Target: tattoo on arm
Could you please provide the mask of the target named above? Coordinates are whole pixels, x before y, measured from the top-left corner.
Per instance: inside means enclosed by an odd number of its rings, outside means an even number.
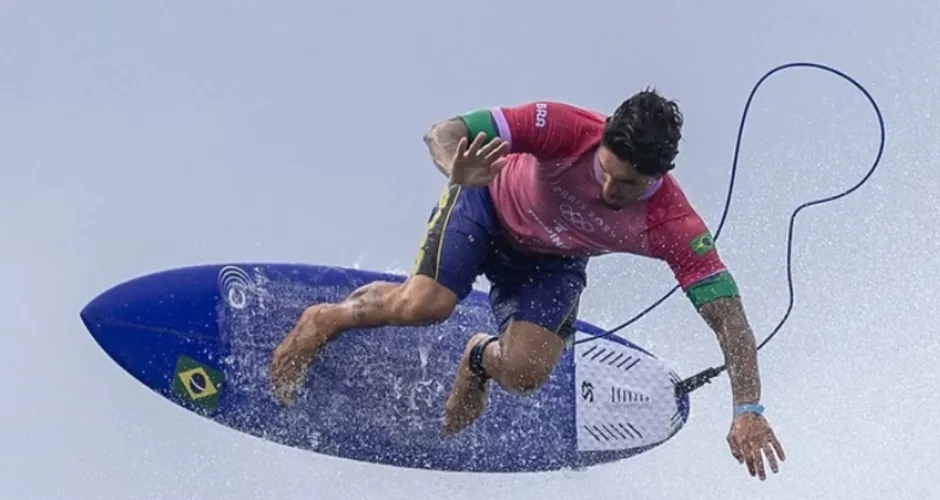
[[[441,173],[447,177],[450,177],[450,163],[457,149],[457,145],[461,138],[468,136],[468,129],[462,120],[458,118],[453,118],[436,124],[431,127],[424,136],[424,141],[428,148],[433,162]]]
[[[757,358],[756,340],[752,331],[748,324],[741,299],[737,297],[723,297],[702,305],[698,311],[715,333],[725,357],[725,362],[731,382],[734,403],[739,404],[760,401],[761,388]]]

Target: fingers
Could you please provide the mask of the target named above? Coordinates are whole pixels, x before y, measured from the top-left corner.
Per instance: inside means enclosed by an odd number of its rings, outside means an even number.
[[[770,444],[765,444],[762,448],[763,455],[766,456],[770,470],[774,473],[778,473],[779,469],[777,461]]]
[[[484,132],[479,132],[474,138],[474,139],[465,153],[465,156],[478,155],[478,151],[484,144],[485,139],[486,135]]]
[[[767,456],[772,472],[777,473],[779,469],[777,461],[777,457],[781,461],[785,461],[786,457],[782,446],[776,437],[772,430],[768,430],[767,442],[762,445],[764,454]]]
[[[767,475],[764,461],[766,456],[767,465],[773,473],[779,473],[778,459],[782,461],[786,460],[783,448],[772,432],[768,429],[766,433],[756,436],[739,438],[735,432],[730,433],[727,440],[732,454],[738,462],[745,464],[750,476],[757,477],[762,481],[766,480]]]
[[[773,447],[775,451],[777,456],[779,457],[781,461],[786,461],[786,456],[784,450],[782,446],[777,439],[775,435],[771,432],[770,436],[770,440]]]
[[[762,481],[766,480],[767,475],[764,462],[765,456],[771,471],[775,474],[779,472],[779,467],[772,443],[765,443],[761,445],[753,445],[748,443],[743,446],[743,454],[749,474],[753,477],[757,477]]]
[[[494,177],[504,168],[507,162],[505,156],[510,150],[509,142],[497,137],[486,143],[486,134],[480,131],[471,141],[466,137],[462,137],[458,142],[455,154],[452,160],[450,177],[453,182],[462,183],[468,183],[474,185],[483,185]]]
[[[759,457],[755,458],[752,448],[747,441],[742,442],[733,434],[728,436],[728,441],[733,457],[737,460],[739,464],[745,464],[750,476],[754,477],[758,472],[763,476],[763,464]]]
[[[497,159],[491,164],[490,169],[491,178],[498,174],[505,166],[508,162],[507,158],[502,157]]]
[[[456,158],[460,158],[467,155],[468,147],[468,141],[466,137],[462,137],[458,140],[457,149],[455,154]]]
[[[775,438],[771,436],[769,442],[764,443],[759,447],[755,447],[750,460],[753,461],[757,475],[762,481],[766,479],[766,474],[763,461],[765,457],[771,471],[776,474],[779,470],[778,457],[780,461],[785,461],[785,455],[782,448]],[[750,475],[754,476],[753,471]]]
[[[487,161],[492,162],[508,153],[509,149],[509,143],[497,137],[490,141],[479,150],[478,155],[486,159]]]
[[[733,434],[730,434],[727,439],[732,456],[737,460],[739,464],[743,462],[743,456],[741,453],[739,442]]]
[[[466,138],[462,138],[460,143],[458,143],[458,155],[468,157],[472,156],[484,159],[489,162],[493,162],[498,158],[508,153],[509,149],[509,143],[498,137],[487,142],[485,133],[481,132],[476,135],[471,143],[467,146]],[[466,146],[461,149],[461,145]]]
[[[757,471],[757,467],[755,463],[754,456],[752,448],[747,440],[740,440],[736,437],[733,436],[729,437],[729,441],[732,446],[732,453],[739,462],[745,464],[749,474],[753,477]]]
[[[758,446],[749,446],[748,452],[750,464],[748,468],[752,477],[757,476],[762,481],[766,480],[766,475],[762,453],[762,448]]]

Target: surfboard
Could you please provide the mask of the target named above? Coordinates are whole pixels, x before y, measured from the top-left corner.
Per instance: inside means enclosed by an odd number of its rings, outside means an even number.
[[[155,393],[192,412],[237,431],[289,446],[335,457],[407,468],[479,472],[531,472],[588,467],[632,457],[667,441],[688,421],[689,397],[677,397],[673,388],[680,378],[664,361],[621,337],[611,335],[568,348],[547,384],[533,394],[523,397],[507,393],[493,383],[484,415],[460,434],[444,440],[439,433],[443,406],[468,337],[478,331],[496,331],[486,292],[475,289],[446,322],[428,327],[388,327],[348,332],[323,349],[293,407],[278,405],[269,387],[268,370],[271,353],[308,304],[340,300],[357,287],[374,280],[403,281],[403,275],[329,266],[247,262],[199,265],[166,270],[133,278],[102,292],[82,309],[79,316],[96,342],[118,366]],[[594,325],[578,321],[578,339],[595,337],[604,332]]]

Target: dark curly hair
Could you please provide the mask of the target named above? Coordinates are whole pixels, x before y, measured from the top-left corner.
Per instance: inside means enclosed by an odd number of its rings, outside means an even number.
[[[630,163],[642,174],[652,176],[663,175],[674,168],[674,160],[678,153],[678,144],[682,137],[683,116],[676,102],[667,99],[657,94],[656,89],[648,88],[624,101],[606,121],[602,140],[602,144],[619,158]]]

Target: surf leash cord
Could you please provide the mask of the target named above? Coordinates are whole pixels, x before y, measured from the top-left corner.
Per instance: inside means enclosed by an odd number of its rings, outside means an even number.
[[[772,75],[783,70],[798,67],[804,67],[822,70],[838,76],[855,86],[869,101],[877,116],[880,132],[880,139],[877,154],[871,166],[862,179],[850,188],[831,196],[806,202],[800,205],[791,213],[787,240],[786,269],[789,299],[786,311],[776,327],[757,347],[758,351],[766,345],[780,330],[791,314],[794,303],[794,295],[792,273],[792,243],[795,218],[805,208],[830,202],[846,196],[858,189],[873,175],[881,160],[885,146],[885,123],[878,104],[865,87],[847,74],[824,64],[809,62],[792,62],[780,65],[766,72],[753,87],[747,100],[740,121],[731,168],[728,191],[721,218],[713,238],[716,242],[721,232],[726,220],[732,198],[742,138],[750,105],[758,89]],[[708,368],[676,384],[676,396],[681,397],[706,384],[727,369],[725,365]],[[575,342],[577,343],[588,342],[608,336],[632,324],[657,307],[679,289],[678,284],[664,295],[638,314],[622,324],[600,335]]]

